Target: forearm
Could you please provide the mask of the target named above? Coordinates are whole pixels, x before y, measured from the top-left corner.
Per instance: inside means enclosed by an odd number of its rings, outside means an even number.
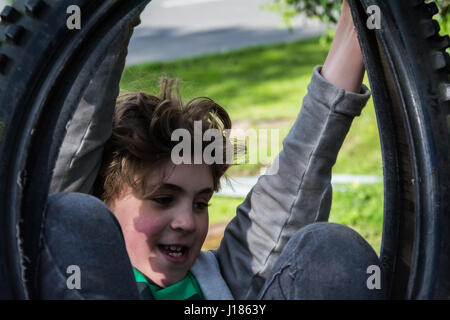
[[[322,69],[321,73],[324,78],[337,87],[347,91],[359,93],[361,89],[362,82],[364,77],[365,69],[360,47],[358,41],[357,35],[349,7],[347,1],[344,1],[341,15],[337,26],[336,35]]]

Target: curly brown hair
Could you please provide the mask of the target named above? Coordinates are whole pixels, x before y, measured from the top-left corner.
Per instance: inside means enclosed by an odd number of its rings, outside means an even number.
[[[159,96],[155,96],[140,92],[127,93],[118,97],[113,120],[113,129],[111,137],[105,146],[103,161],[94,189],[94,194],[107,204],[109,204],[122,195],[125,186],[131,186],[134,195],[142,197],[152,192],[146,183],[146,178],[153,170],[161,170],[162,164],[171,159],[172,148],[178,143],[171,139],[173,131],[180,128],[188,130],[190,134],[194,137],[194,121],[201,121],[202,127],[202,134],[209,129],[217,129],[223,133],[224,145],[227,141],[225,130],[231,129],[231,120],[226,110],[211,99],[206,97],[195,98],[184,104],[179,91],[179,79],[172,79],[165,77],[160,80],[161,90]],[[220,179],[231,165],[226,160],[221,163],[210,164],[215,192],[220,188]],[[206,143],[202,141],[202,149],[206,148]],[[236,153],[236,148],[233,148],[233,159]],[[222,155],[228,159],[227,154],[225,150]],[[160,177],[162,182],[164,174]]]

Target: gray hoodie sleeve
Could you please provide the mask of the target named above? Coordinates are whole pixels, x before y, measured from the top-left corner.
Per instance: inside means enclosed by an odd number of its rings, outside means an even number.
[[[50,188],[50,193],[61,192],[72,192],[91,193],[96,178],[100,168],[104,145],[111,135],[112,131],[113,116],[116,99],[119,93],[119,84],[123,71],[128,50],[127,48],[135,26],[140,22],[139,15],[131,18],[129,25],[120,30],[106,52],[101,52],[101,60],[92,76],[90,83],[84,90],[70,122],[66,126],[67,130],[54,168]],[[71,94],[77,95],[79,88],[83,88],[89,71],[87,63],[73,82]],[[94,55],[89,58],[95,60],[98,56]],[[71,103],[68,98],[64,103]],[[76,101],[76,95],[72,98]]]
[[[338,153],[354,117],[360,115],[370,96],[370,90],[364,85],[358,95],[336,87],[323,78],[320,73],[321,67],[316,66],[301,110],[293,126],[283,141],[283,148],[265,174],[259,177],[258,181],[238,208],[236,216],[228,225],[219,248],[214,252],[219,262],[222,274],[235,299],[255,299],[284,247],[293,234],[303,226],[315,222],[328,220],[332,197],[331,177],[332,167],[335,163]]]

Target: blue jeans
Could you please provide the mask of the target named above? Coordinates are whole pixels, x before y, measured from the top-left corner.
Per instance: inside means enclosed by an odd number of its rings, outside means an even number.
[[[362,300],[386,299],[384,279],[378,258],[374,250],[357,232],[346,226],[327,222],[320,222],[308,225],[302,228],[290,239],[277,261],[260,294],[260,299],[267,300],[271,299],[278,300],[305,299],[324,300],[343,300],[348,299],[355,300],[364,299]],[[380,268],[372,272],[372,268]]]
[[[51,195],[48,200],[43,235],[43,240],[38,265],[38,272],[37,285],[41,299],[69,299],[73,300],[86,299],[139,299],[131,263],[128,257],[123,236],[119,223],[103,202],[92,196],[79,193],[57,193]]]
[[[49,196],[43,233],[43,244],[39,260],[37,284],[42,299],[140,299],[119,223],[109,209],[98,199],[89,195],[78,193],[57,193]],[[379,265],[378,257],[368,243],[357,233],[348,227],[332,223],[322,222],[305,226],[292,237],[284,249],[260,293],[260,299],[384,299],[384,286],[381,282],[381,289],[368,289],[367,280],[372,275],[367,273],[367,268],[372,265]],[[80,281],[77,283],[73,266],[78,267]]]

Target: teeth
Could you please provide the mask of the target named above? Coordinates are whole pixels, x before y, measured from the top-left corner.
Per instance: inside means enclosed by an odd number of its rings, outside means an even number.
[[[175,257],[179,257],[183,254],[180,252],[169,252],[168,254],[171,256]]]
[[[167,245],[163,247],[167,251],[177,252],[181,252],[182,250],[182,246]]]

